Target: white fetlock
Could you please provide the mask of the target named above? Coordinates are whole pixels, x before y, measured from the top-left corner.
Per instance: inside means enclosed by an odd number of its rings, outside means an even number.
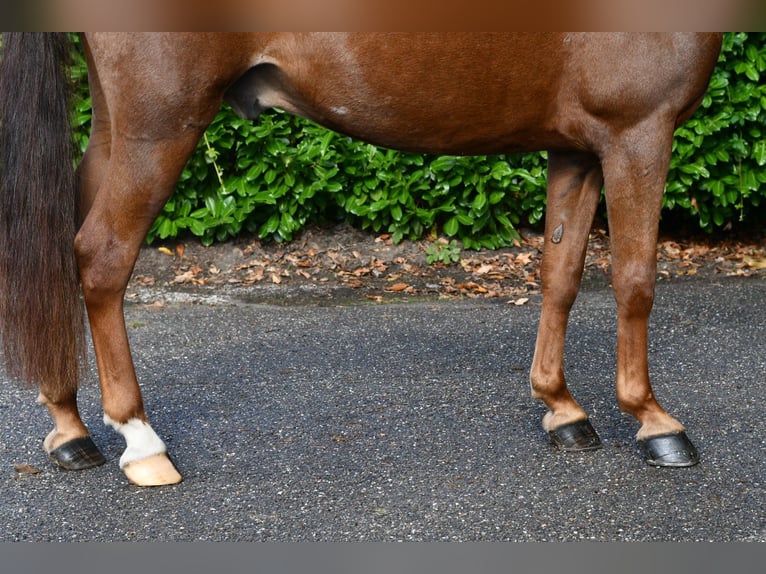
[[[130,482],[140,486],[156,486],[174,484],[181,482],[182,477],[168,457],[165,444],[146,421],[138,419],[131,419],[124,423],[118,423],[105,414],[103,421],[124,436],[127,446],[120,460],[120,467]]]

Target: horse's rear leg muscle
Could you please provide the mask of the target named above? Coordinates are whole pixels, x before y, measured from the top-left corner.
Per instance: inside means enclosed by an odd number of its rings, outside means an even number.
[[[124,436],[127,447],[119,462],[130,481],[142,485],[170,484],[180,481],[181,477],[166,455],[164,444],[152,429],[146,415],[131,356],[123,312],[123,299],[126,287],[146,233],[170,194],[179,175],[201,134],[196,130],[172,140],[126,140],[112,141],[108,170],[77,237],[76,246],[83,290],[95,349],[104,410],[104,421]]]
[[[600,441],[587,420],[587,414],[573,398],[567,388],[564,375],[563,360],[567,322],[580,285],[589,233],[603,182],[600,164],[595,156],[585,153],[550,151],[549,155],[548,190],[544,252],[541,270],[543,302],[534,358],[530,378],[533,397],[541,399],[549,409],[543,420],[543,426],[555,444],[569,450],[583,450],[597,447]]]
[[[634,416],[641,424],[637,437],[650,463],[662,466],[690,466],[698,461],[696,451],[684,434],[684,427],[661,407],[653,393],[649,378],[648,359],[648,322],[653,303],[656,269],[656,247],[662,198],[670,157],[673,126],[659,121],[651,121],[635,128],[621,139],[602,160],[605,175],[612,255],[612,280],[617,307],[617,398],[621,410]],[[664,141],[659,141],[662,133],[666,134]]]

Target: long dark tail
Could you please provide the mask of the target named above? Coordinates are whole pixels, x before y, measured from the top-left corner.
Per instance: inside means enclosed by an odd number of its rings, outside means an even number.
[[[74,165],[75,160],[68,104],[69,82],[66,68],[71,48],[66,34],[48,33],[4,33],[2,37],[2,60],[0,64],[0,331],[7,375],[39,386],[53,401],[77,390],[84,348],[84,317],[73,244],[77,228],[77,189]]]

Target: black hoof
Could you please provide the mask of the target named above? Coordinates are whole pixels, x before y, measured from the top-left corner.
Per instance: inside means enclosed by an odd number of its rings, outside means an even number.
[[[684,432],[665,434],[638,441],[638,445],[645,457],[648,464],[661,467],[687,467],[696,465],[699,461],[699,456],[697,450]]]
[[[551,443],[556,447],[565,451],[586,451],[599,449],[602,445],[598,435],[588,419],[586,419],[564,425],[548,432]]]
[[[54,461],[61,467],[68,470],[81,470],[105,464],[106,460],[89,436],[69,441],[60,446],[49,453],[50,458]]]

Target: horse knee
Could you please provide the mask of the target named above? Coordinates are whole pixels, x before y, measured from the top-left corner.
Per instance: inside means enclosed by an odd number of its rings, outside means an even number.
[[[638,272],[634,273],[624,273],[614,277],[612,281],[615,299],[618,306],[618,312],[625,317],[631,317],[646,318],[651,311],[654,300],[654,288],[655,284],[654,271],[650,274]]]

